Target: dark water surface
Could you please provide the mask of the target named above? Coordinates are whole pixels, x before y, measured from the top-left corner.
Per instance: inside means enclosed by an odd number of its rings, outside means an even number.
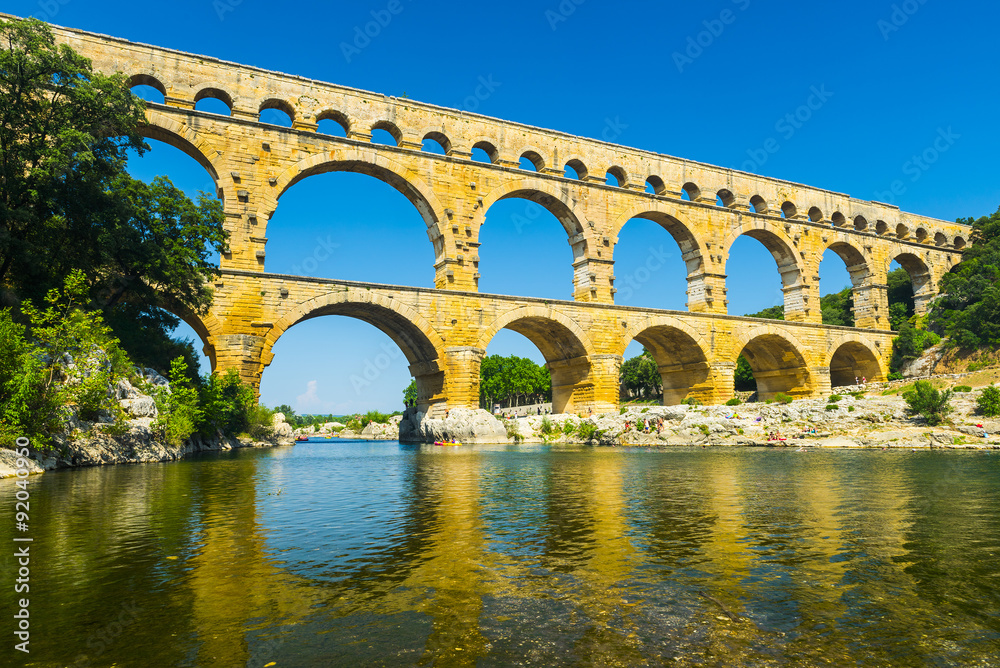
[[[1000,666],[1000,454],[973,452],[792,451],[764,449],[600,449],[530,446],[408,447],[393,443],[322,442],[277,449],[236,451],[179,462],[48,473],[29,482],[31,543],[31,654],[13,652],[13,590],[14,480],[0,480],[0,539],[4,544],[0,664],[42,666],[370,666]]]

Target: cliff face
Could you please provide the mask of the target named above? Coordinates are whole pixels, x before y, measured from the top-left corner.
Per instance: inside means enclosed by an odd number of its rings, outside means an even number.
[[[110,390],[127,415],[125,422],[114,422],[112,416],[103,414],[97,422],[86,422],[79,419],[74,410],[67,410],[63,432],[53,436],[53,447],[42,451],[34,451],[28,471],[34,474],[53,469],[112,464],[174,461],[199,452],[228,450],[241,447],[268,447],[293,444],[292,430],[280,413],[274,415],[273,439],[265,441],[222,437],[204,438],[196,433],[180,447],[172,447],[159,440],[152,426],[158,415],[155,400],[125,380],[121,380]],[[0,478],[14,476],[16,471],[16,457],[11,450],[0,450]],[[146,369],[139,373],[148,384],[169,389],[169,382],[154,371]]]

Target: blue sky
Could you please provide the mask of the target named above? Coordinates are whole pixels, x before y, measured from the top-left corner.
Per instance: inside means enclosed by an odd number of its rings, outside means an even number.
[[[806,3],[723,0],[702,3],[602,2],[595,0],[523,1],[435,4],[396,0],[390,20],[362,51],[345,50],[358,28],[390,9],[391,0],[281,5],[250,0],[198,0],[163,4],[83,0],[7,1],[3,11],[139,41],[437,104],[461,108],[484,76],[496,84],[476,112],[596,138],[613,125],[619,143],[895,203],[905,210],[949,220],[992,213],[1000,203],[1000,186],[993,166],[1000,138],[996,128],[999,62],[994,29],[1000,9],[989,3],[925,1]],[[309,178],[284,195],[268,231],[267,271],[426,286],[433,286],[433,256],[420,216],[400,194],[372,178],[344,173]],[[289,330],[277,344],[275,362],[263,373],[262,400],[269,405],[288,403],[301,412],[347,412],[397,409],[409,378],[404,358],[387,354],[391,341],[371,325],[331,316],[303,323]],[[557,220],[525,201],[501,201],[490,210],[481,237],[481,291],[567,299],[571,297],[571,252]],[[683,310],[685,282],[680,254],[670,235],[652,223],[634,220],[625,227],[615,252],[617,276],[633,276],[652,253],[668,254],[668,262],[622,304]],[[728,264],[730,313],[744,314],[781,302],[780,280],[772,258],[757,241],[739,239]],[[129,167],[141,179],[165,173],[189,193],[212,188],[206,174],[191,159],[153,141],[153,151]],[[941,129],[959,135],[953,146],[925,170],[907,169],[908,160],[930,146]],[[515,333],[503,331],[487,352],[542,358],[532,344]],[[849,284],[843,262],[829,252],[819,270],[823,295]],[[782,120],[808,99],[812,87],[825,88],[830,98],[797,128]],[[351,383],[382,353],[391,360],[370,384]],[[761,161],[761,147],[773,137],[781,148]],[[905,182],[905,192],[891,199],[887,192],[896,179]],[[317,262],[316,248],[335,245],[328,260]],[[518,231],[512,217],[536,214]]]

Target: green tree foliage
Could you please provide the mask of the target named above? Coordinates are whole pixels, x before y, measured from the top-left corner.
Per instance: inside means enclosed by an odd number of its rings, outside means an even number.
[[[966,219],[957,222],[972,225],[971,246],[964,254],[962,262],[942,277],[939,287],[940,297],[935,301],[930,314],[931,326],[947,335],[953,345],[972,349],[984,346],[1000,346],[1000,210],[993,214],[976,220]]]
[[[170,383],[170,392],[163,388],[159,389],[156,394],[158,416],[153,425],[154,429],[158,430],[162,438],[171,446],[178,447],[196,431],[203,420],[204,414],[199,405],[199,395],[189,379],[186,364],[181,357],[172,361],[169,377]]]
[[[853,306],[853,293],[851,287],[846,287],[840,291],[826,295],[820,298],[820,304],[823,324],[828,325],[854,327]]]
[[[914,315],[915,311],[912,283],[908,272],[901,267],[889,272],[887,278],[890,325],[893,330],[898,331],[908,319]]]
[[[14,321],[10,310],[3,310],[0,325],[4,340],[0,347],[0,412],[3,417],[0,435],[6,447],[9,436],[26,436],[43,445],[49,443],[49,434],[58,428],[61,407],[68,404],[76,407],[82,420],[94,421],[105,411],[114,414],[120,410],[107,389],[128,373],[130,362],[104,323],[100,313],[86,310],[86,282],[82,272],[74,271],[66,277],[62,291],[53,289],[45,296],[45,309],[36,308],[29,299],[22,304],[22,311],[30,326],[26,328]]]
[[[930,426],[941,424],[952,409],[949,403],[952,393],[949,389],[943,392],[936,390],[928,381],[917,381],[911,389],[903,393],[903,398],[907,403],[912,414],[921,414]]]
[[[551,377],[547,368],[538,365],[529,359],[513,356],[491,355],[483,359],[481,366],[480,391],[480,407],[490,410],[496,404],[506,407],[535,404],[551,400]]]
[[[919,358],[925,350],[940,342],[940,336],[924,328],[924,318],[914,317],[903,322],[899,329],[899,334],[893,341],[892,356],[890,360],[890,369],[894,372],[900,371],[905,363]]]
[[[662,396],[662,377],[659,372],[658,365],[650,352],[644,348],[641,354],[626,361],[621,365],[620,376],[620,390],[622,397],[628,399],[653,399]]]
[[[410,384],[403,390],[404,406],[416,406],[418,396],[416,380],[412,378]]]
[[[992,385],[985,387],[977,399],[977,409],[980,414],[989,417],[994,417],[1000,414],[1000,388]]]
[[[176,312],[199,311],[208,305],[211,295],[205,284],[215,270],[208,258],[226,247],[221,204],[203,194],[197,205],[162,177],[149,184],[129,178],[126,172],[128,154],[146,151],[139,129],[144,120],[144,104],[130,93],[127,79],[121,75],[108,76],[92,71],[90,62],[65,45],[56,46],[50,28],[38,20],[0,21],[0,250],[0,289],[5,304],[15,305],[22,299],[40,300],[74,269],[84,272],[93,305],[105,311],[106,320],[138,361],[164,371],[178,351],[166,343],[179,320],[156,309],[161,304]]]

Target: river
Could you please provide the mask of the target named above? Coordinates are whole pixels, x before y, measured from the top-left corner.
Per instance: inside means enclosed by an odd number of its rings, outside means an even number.
[[[126,465],[47,473],[30,479],[30,525],[26,534],[15,531],[15,480],[0,480],[0,540],[30,536],[30,595],[14,593],[15,561],[9,546],[2,558],[3,661],[32,666],[387,666],[1000,666],[1000,453],[964,451],[811,451],[721,448],[616,449],[536,446],[416,447],[392,443],[323,441],[273,449],[224,452],[166,464]],[[30,655],[14,651],[15,604],[29,595]]]

